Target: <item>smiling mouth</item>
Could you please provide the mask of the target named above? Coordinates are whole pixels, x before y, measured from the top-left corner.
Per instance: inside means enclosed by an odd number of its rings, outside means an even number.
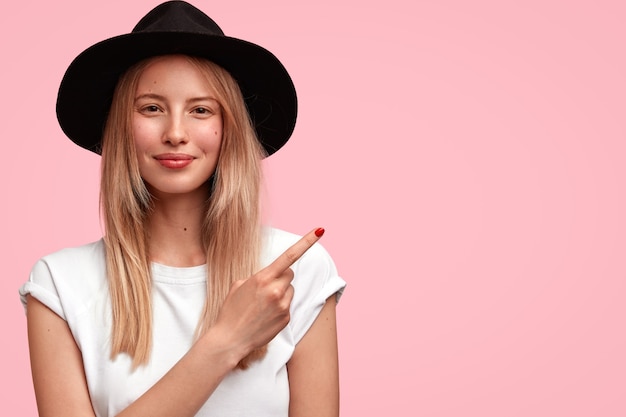
[[[154,157],[161,165],[167,168],[174,169],[178,169],[183,168],[190,164],[194,159],[192,156],[185,154],[162,154]]]

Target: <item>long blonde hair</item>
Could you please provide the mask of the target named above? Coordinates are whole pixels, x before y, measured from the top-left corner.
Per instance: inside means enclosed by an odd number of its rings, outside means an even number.
[[[105,229],[106,264],[112,308],[112,331],[111,358],[123,352],[132,357],[134,367],[147,363],[150,357],[152,337],[152,311],[150,265],[146,224],[152,208],[151,197],[140,175],[132,136],[131,121],[134,98],[139,78],[153,58],[134,65],[120,79],[115,91],[102,142],[101,208]],[[202,235],[208,268],[207,295],[205,306],[196,330],[196,337],[201,336],[214,322],[232,283],[236,280],[249,277],[258,270],[261,243],[259,199],[260,195],[262,149],[252,125],[238,84],[229,73],[217,65],[201,58],[186,57],[204,75],[222,108],[223,130],[221,149],[216,170],[212,179],[207,186],[212,188],[203,224]],[[245,369],[251,361],[261,358],[265,354],[266,346],[254,351],[238,364],[239,368]]]

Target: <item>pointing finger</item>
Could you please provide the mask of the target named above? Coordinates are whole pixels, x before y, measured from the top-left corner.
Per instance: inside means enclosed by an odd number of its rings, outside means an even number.
[[[297,261],[297,260],[321,238],[324,233],[324,228],[318,228],[311,231],[305,235],[298,241],[281,254],[278,258],[264,269],[264,271],[277,276],[281,274]]]

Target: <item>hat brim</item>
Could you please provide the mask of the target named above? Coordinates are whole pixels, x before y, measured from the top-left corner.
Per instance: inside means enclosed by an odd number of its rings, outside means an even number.
[[[226,69],[238,82],[259,140],[269,156],[286,143],[294,130],[297,112],[297,99],[293,82],[281,62],[270,52],[255,44],[231,37],[185,32],[141,32],[122,35],[102,41],[85,50],[71,63],[65,74],[60,86],[57,99],[57,117],[64,133],[76,144],[93,152],[100,153],[103,130],[107,119],[115,87],[121,74],[134,64],[149,57],[173,54],[183,54],[205,58]]]

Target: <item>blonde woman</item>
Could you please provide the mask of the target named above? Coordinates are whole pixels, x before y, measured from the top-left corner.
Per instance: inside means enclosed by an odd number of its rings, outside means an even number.
[[[317,242],[325,230],[318,227],[303,237],[259,225],[260,159],[277,151],[292,134],[296,116],[296,94],[288,74],[275,56],[258,45],[226,36],[208,16],[186,2],[176,1],[161,4],[146,15],[130,33],[103,41],[82,52],[69,66],[59,90],[57,113],[61,127],[71,140],[86,149],[102,155],[101,205],[106,231],[102,240],[42,257],[19,292],[27,312],[32,373],[40,416],[322,416],[339,415],[338,374],[335,305],[346,283],[339,277],[330,257]]]

